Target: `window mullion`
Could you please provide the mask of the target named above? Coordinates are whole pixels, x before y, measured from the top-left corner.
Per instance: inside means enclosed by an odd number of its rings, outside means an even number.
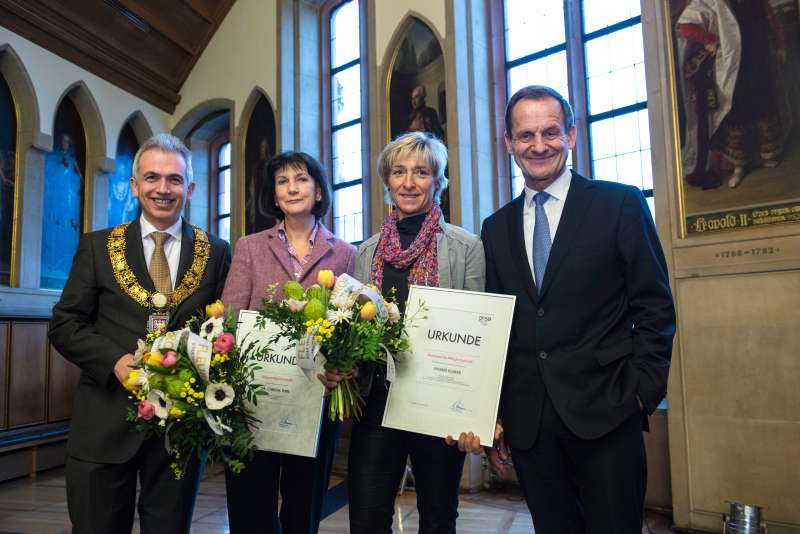
[[[586,176],[591,176],[591,154],[588,121],[588,101],[587,78],[585,60],[585,49],[583,39],[582,6],[582,0],[565,0],[565,20],[567,41],[568,71],[568,76],[570,91],[570,99],[575,117],[577,132],[576,144],[573,153],[573,167],[577,172]]]

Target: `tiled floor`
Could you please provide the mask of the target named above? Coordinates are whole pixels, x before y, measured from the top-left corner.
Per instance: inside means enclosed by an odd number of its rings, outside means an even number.
[[[39,534],[69,534],[70,528],[67,512],[63,470],[57,469],[40,475],[32,479],[25,478],[0,484],[0,534],[14,533]],[[518,492],[508,490],[461,495],[459,509],[458,532],[464,534],[485,534],[489,533],[528,534],[533,532],[531,518]],[[220,474],[208,478],[202,483],[193,517],[192,534],[228,534],[224,480]],[[394,532],[416,532],[418,524],[414,492],[409,490],[397,499]],[[320,533],[347,533],[348,509],[346,505],[322,521]],[[641,532],[648,534],[669,534],[669,519],[650,513]],[[332,485],[341,481],[333,480]]]

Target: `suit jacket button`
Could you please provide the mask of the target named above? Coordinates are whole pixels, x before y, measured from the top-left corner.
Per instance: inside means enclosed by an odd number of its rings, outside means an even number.
[[[543,317],[545,314],[545,312],[543,308],[539,308],[537,311],[537,316],[539,317]]]
[[[546,360],[548,356],[548,355],[545,351],[541,351],[539,354],[539,358],[543,360]]]

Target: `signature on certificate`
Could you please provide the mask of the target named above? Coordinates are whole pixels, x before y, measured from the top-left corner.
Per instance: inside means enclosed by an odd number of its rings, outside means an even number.
[[[450,405],[450,410],[456,413],[470,413],[473,411],[462,404],[461,398]]]
[[[278,426],[281,428],[288,428],[296,425],[289,419],[291,418],[287,415],[286,415],[279,421]]]

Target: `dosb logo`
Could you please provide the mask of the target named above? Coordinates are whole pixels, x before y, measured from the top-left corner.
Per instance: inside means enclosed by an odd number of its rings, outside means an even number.
[[[492,320],[492,316],[488,315],[479,315],[478,319],[481,325],[485,326],[491,322]]]

